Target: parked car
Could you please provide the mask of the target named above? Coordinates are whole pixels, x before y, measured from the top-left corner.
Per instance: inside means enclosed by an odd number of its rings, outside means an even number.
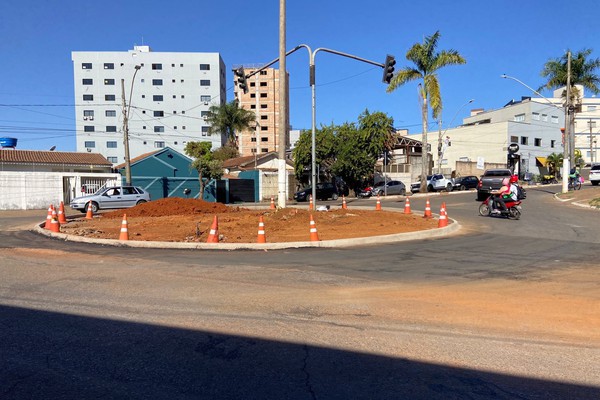
[[[406,190],[405,185],[400,181],[396,180],[392,180],[385,183],[381,182],[375,186],[372,190],[372,195],[406,195]]]
[[[459,190],[476,189],[478,186],[479,182],[479,178],[476,176],[464,176],[462,177],[456,178],[454,181],[454,188],[455,190]]]
[[[116,209],[133,207],[139,204],[151,201],[150,194],[139,187],[129,186],[116,186],[104,188],[91,195],[77,197],[72,200],[70,204],[71,208],[85,213],[90,202],[94,213],[101,209]]]
[[[333,183],[329,182],[324,182],[316,184],[316,196],[318,200],[326,200],[330,198],[333,200],[337,200],[339,196],[337,188]],[[303,201],[307,201],[312,193],[312,187],[308,187],[294,194],[294,200],[301,202]]]
[[[420,192],[420,181],[415,182],[411,183],[411,192],[414,193]],[[428,175],[427,178],[427,183],[426,187],[428,187],[431,181],[432,175]]]
[[[592,185],[597,186],[600,182],[600,164],[595,164],[597,165],[592,165],[590,171],[589,175],[589,179]]]

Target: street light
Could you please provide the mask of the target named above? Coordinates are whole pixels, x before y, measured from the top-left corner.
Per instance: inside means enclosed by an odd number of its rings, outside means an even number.
[[[453,117],[445,130],[442,135],[441,128],[441,123],[440,126],[438,141],[438,174],[441,174],[441,164],[444,152],[444,149],[442,145],[442,137],[446,135],[447,131],[450,127],[462,109],[466,106],[474,101],[474,99],[470,99],[470,100],[462,105],[457,111]]]
[[[124,143],[125,155],[125,165],[126,181],[126,185],[131,185],[131,166],[129,144],[129,131],[128,122],[130,111],[131,105],[131,101],[135,79],[137,72],[141,69],[141,65],[135,65],[135,70],[132,79],[130,90],[129,98],[129,102],[126,103],[124,79],[121,79],[122,92],[123,120]]]
[[[569,152],[569,148],[570,132],[569,125],[567,122],[565,125],[565,136],[563,150],[563,162],[562,185],[562,192],[564,193],[568,192]],[[544,96],[520,80],[514,77],[503,74],[502,73],[501,78],[514,80],[515,81],[527,88],[545,100],[554,107],[561,110],[564,108],[557,105]],[[565,119],[569,118],[568,117],[569,109],[569,100],[567,94],[567,103],[565,108],[564,106]]]

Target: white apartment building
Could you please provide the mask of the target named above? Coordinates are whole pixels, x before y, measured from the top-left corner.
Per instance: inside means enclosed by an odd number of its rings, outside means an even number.
[[[562,134],[560,128],[564,127],[564,112],[542,99],[524,98],[520,101],[511,101],[501,109],[485,111],[481,109],[471,110],[471,115],[463,120],[463,126],[439,132],[434,131],[428,132],[428,140],[433,150],[434,172],[441,166],[441,172],[448,174],[455,170],[458,162],[470,162],[477,163],[477,168],[483,170],[486,164],[507,164],[508,145],[515,143],[520,146],[515,155],[515,171],[521,174],[528,172],[538,174],[543,171],[543,162],[550,153],[563,153]],[[438,136],[442,139],[442,151],[441,164],[437,150]]]
[[[102,52],[76,51],[72,52],[74,71],[76,129],[77,152],[95,152],[103,155],[114,164],[124,163],[125,159],[124,132],[124,109],[128,114],[130,159],[166,146],[182,153],[187,141],[210,141],[214,150],[223,145],[226,139],[223,134],[210,136],[206,119],[211,105],[223,105],[226,101],[226,76],[224,63],[219,53],[193,53],[153,52],[149,46],[135,46],[133,50],[125,52]]]

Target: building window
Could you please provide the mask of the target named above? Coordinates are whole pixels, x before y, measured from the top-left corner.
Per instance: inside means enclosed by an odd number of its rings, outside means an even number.
[[[551,144],[550,147],[553,148],[555,147],[555,140],[551,140]]]
[[[176,130],[177,130],[177,126],[174,126],[173,129]]]
[[[519,114],[514,116],[514,121],[517,122],[521,122],[525,121],[525,114]]]
[[[542,139],[540,138],[535,138],[534,141],[534,146],[541,147],[542,145]]]
[[[202,136],[204,136],[210,135],[209,132],[209,127],[203,126],[202,128],[201,126]]]
[[[92,69],[92,63],[82,63],[82,69]]]
[[[521,145],[528,145],[528,137],[522,136],[521,137]]]
[[[201,117],[207,117],[211,114],[210,113],[209,111],[201,111]]]
[[[251,98],[255,98],[256,96],[256,94],[255,93],[251,93],[250,96]]]
[[[85,141],[84,143],[84,147],[89,148],[95,148],[95,141]]]
[[[252,148],[251,151],[251,153],[256,153],[256,149],[254,148]]]
[[[93,132],[95,131],[95,127],[93,126],[84,126],[84,132]],[[90,146],[85,146],[88,147]]]
[[[162,86],[163,84],[163,80],[161,79],[153,79],[152,81],[152,85],[158,86]]]
[[[154,143],[154,147],[157,148],[164,148],[165,146],[165,142],[163,141],[155,141]]]
[[[186,128],[186,126],[182,126],[182,129],[185,130]]]
[[[260,107],[262,109],[267,109],[268,107],[268,105],[266,104],[261,104]]]
[[[84,94],[83,96],[83,100],[86,101],[93,101],[93,95],[89,94]]]
[[[162,70],[162,64],[156,63],[155,65],[153,62],[152,66],[152,70]]]
[[[153,101],[163,101],[163,96],[161,95],[153,95]]]
[[[114,95],[105,95],[105,101],[114,101],[116,100],[116,96]]]
[[[262,87],[266,87],[268,83],[266,82],[260,82],[260,86]]]
[[[210,86],[210,80],[200,80],[200,86]]]
[[[547,122],[548,120],[548,115],[546,114],[542,114],[542,121]]]
[[[104,69],[114,69],[114,63],[104,63]]]
[[[201,97],[201,101],[207,103],[211,101],[211,96],[203,95]]]
[[[518,137],[516,136],[511,136],[510,139],[510,143],[518,143]]]
[[[536,120],[539,121],[540,119],[540,114],[535,112],[533,112],[532,115],[532,120]]]
[[[268,137],[261,137],[261,142],[268,142]]]
[[[104,79],[104,85],[115,85],[115,80],[113,79]]]
[[[117,127],[115,126],[106,126],[106,132],[117,132]]]
[[[116,157],[107,157],[107,160],[112,163],[115,164],[118,162],[118,158]]]
[[[116,117],[116,110],[106,110],[105,112],[105,116],[108,117]]]
[[[595,105],[590,105],[587,107],[587,111],[590,112],[592,112],[597,110],[597,106]]]
[[[250,107],[252,109],[256,109],[256,105],[255,104],[251,104]]]
[[[154,132],[156,133],[160,133],[164,132],[164,126],[154,126]]]
[[[117,141],[107,141],[106,144],[107,148],[117,148]]]
[[[261,126],[261,130],[264,131],[268,131],[268,127],[266,126]]]
[[[559,120],[558,122],[558,116],[552,116],[551,119],[551,123],[558,124]]]
[[[268,148],[261,148],[261,152],[264,153],[268,153]]]
[[[210,64],[200,64],[200,70],[204,70],[206,71],[210,70]]]
[[[83,113],[84,119],[89,119],[91,117],[93,120],[94,114],[94,110],[84,110]]]
[[[256,137],[252,137],[251,140],[251,142],[256,142]]]
[[[153,114],[154,117],[164,117],[164,111],[154,111]]]
[[[267,98],[268,94],[266,93],[260,93],[260,98]]]
[[[260,118],[262,120],[267,120],[268,118],[268,116],[266,115],[261,115]]]
[[[267,75],[267,71],[266,70],[262,70],[261,72],[260,70],[260,75]]]
[[[82,84],[85,85],[93,85],[93,79],[82,79]]]
[[[250,85],[250,87],[255,87],[256,86],[255,82],[251,82]]]

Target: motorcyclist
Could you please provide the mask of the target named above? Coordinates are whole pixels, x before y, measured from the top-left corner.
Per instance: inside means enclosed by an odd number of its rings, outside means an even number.
[[[518,201],[518,190],[517,185],[518,179],[517,175],[513,175],[509,178],[505,178],[502,183],[502,187],[498,190],[491,192],[494,196],[492,200],[492,213],[500,213],[508,210],[505,201]]]

